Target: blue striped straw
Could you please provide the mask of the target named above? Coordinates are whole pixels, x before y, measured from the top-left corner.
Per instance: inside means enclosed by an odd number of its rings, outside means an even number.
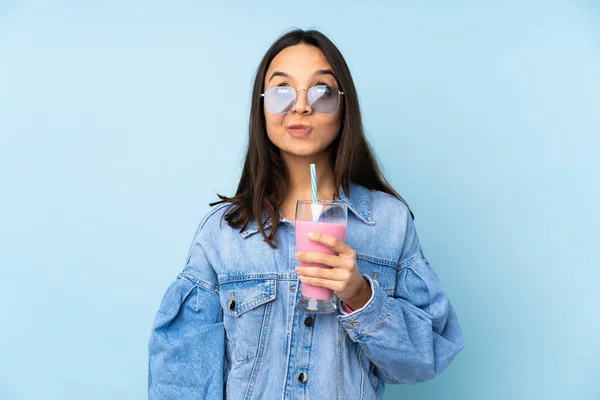
[[[318,213],[315,212],[317,208],[318,197],[317,190],[316,172],[316,168],[315,164],[310,164],[311,180],[312,193],[313,207],[312,206],[313,212],[313,219],[316,223],[318,220]]]

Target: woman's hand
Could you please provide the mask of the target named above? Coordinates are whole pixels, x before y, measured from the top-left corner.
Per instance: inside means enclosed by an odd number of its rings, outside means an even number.
[[[296,252],[296,258],[300,261],[313,264],[320,264],[332,267],[328,268],[300,266],[295,269],[302,283],[328,288],[334,291],[338,298],[354,311],[366,305],[371,296],[371,289],[369,284],[361,275],[358,268],[355,251],[344,243],[333,236],[319,233],[308,234],[309,239],[333,250],[340,255],[332,255],[319,252]]]

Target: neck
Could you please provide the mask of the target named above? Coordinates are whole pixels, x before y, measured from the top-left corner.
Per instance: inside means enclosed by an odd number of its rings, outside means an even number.
[[[329,156],[326,151],[309,157],[292,155],[288,153],[282,155],[288,171],[288,188],[286,198],[295,200],[300,199],[308,200],[312,198],[312,192],[310,168],[310,164],[315,164],[316,170],[318,200],[332,200],[336,192],[334,176],[329,164]]]

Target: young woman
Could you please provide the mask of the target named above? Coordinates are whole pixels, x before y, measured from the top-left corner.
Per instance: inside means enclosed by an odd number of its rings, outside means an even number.
[[[281,36],[266,53],[256,73],[250,117],[248,150],[236,196],[214,203],[199,225],[183,270],[166,291],[154,322],[149,345],[149,398],[154,399],[316,399],[381,399],[385,384],[417,383],[430,379],[442,372],[464,346],[458,319],[437,277],[423,253],[409,207],[384,179],[364,135],[356,90],[348,66],[336,46],[320,32],[296,30]],[[345,243],[323,233],[311,239],[332,249],[338,256],[315,252],[296,254],[295,239],[295,206],[298,199],[311,199],[310,163],[316,164],[319,200],[340,200],[348,205],[348,224]],[[309,313],[296,308],[301,282],[332,289],[340,303],[337,312],[326,314]],[[328,265],[333,268],[298,267],[299,261]]]

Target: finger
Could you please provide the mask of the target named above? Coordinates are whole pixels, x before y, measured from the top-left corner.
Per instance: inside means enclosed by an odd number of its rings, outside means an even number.
[[[303,277],[310,277],[319,278],[336,281],[345,281],[350,279],[351,275],[349,271],[342,269],[314,267],[303,267],[301,266],[296,268],[296,272]]]
[[[336,281],[320,278],[308,277],[300,276],[299,278],[301,282],[311,285],[316,286],[327,288],[332,290],[335,292],[342,290],[342,281]]]
[[[296,252],[296,258],[300,261],[312,264],[318,264],[325,265],[337,268],[347,267],[345,260],[336,255],[333,255],[320,252]]]
[[[317,242],[331,249],[343,257],[354,256],[354,250],[345,244],[344,242],[333,236],[317,232],[312,232],[308,234],[308,238],[313,241]]]

